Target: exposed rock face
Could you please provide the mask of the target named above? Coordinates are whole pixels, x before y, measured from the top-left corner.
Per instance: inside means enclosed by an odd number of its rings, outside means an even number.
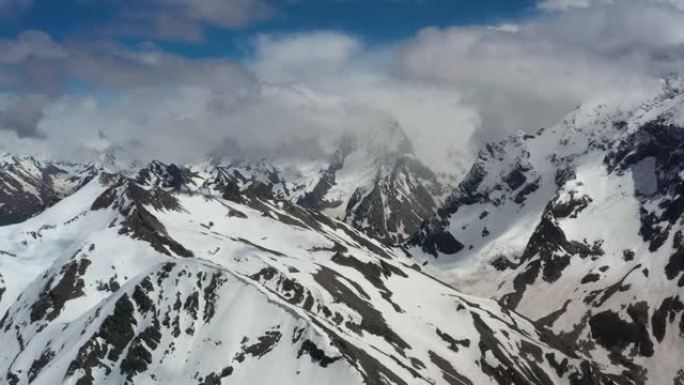
[[[501,305],[520,312],[569,345],[636,382],[644,384],[676,383],[681,376],[682,364],[672,356],[684,350],[684,312],[681,305],[681,289],[684,285],[683,233],[684,219],[684,153],[680,148],[684,142],[684,122],[678,119],[684,109],[684,93],[668,87],[662,94],[638,106],[615,108],[604,105],[580,107],[557,126],[528,135],[515,136],[483,149],[470,172],[435,216],[426,223],[406,247],[417,260],[428,263],[429,269],[458,287],[476,294],[498,299]]]
[[[165,164],[158,161],[154,161],[146,167],[138,171],[136,177],[136,182],[142,185],[158,187],[169,189],[180,189],[186,187],[192,187],[195,183],[193,179],[194,175],[189,169],[180,167],[173,164]]]
[[[297,198],[297,203],[303,207],[319,211],[340,206],[345,202],[339,201],[328,201],[326,197],[330,191],[336,184],[336,173],[343,169],[345,160],[354,150],[354,140],[350,137],[346,136],[341,139],[339,147],[335,152],[331,158],[330,163],[326,170],[322,171],[318,180],[312,189]]]
[[[383,168],[378,172],[378,176],[371,188],[358,188],[348,201],[344,221],[374,238],[389,244],[398,244],[405,240],[409,234],[413,234],[424,220],[434,213],[437,206],[438,198],[442,193],[442,187],[436,177],[431,171],[412,156],[403,156],[386,165],[388,169]]]
[[[86,165],[77,165],[62,163],[43,162],[29,156],[24,156],[0,154],[0,226],[21,222],[41,212],[75,191],[92,179],[97,174],[97,170],[94,166]]]

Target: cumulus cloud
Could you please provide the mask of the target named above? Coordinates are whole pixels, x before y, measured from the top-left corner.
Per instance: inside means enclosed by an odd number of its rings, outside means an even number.
[[[440,29],[432,28],[425,29],[403,46],[400,56],[408,75],[443,86],[451,86],[463,92],[479,111],[483,119],[483,126],[474,139],[489,140],[511,131],[546,126],[558,120],[561,115],[580,103],[620,95],[637,94],[658,86],[660,77],[681,70],[684,56],[684,13],[669,4],[625,1],[620,3],[595,5],[541,16],[518,24],[516,28],[457,27]]]
[[[33,58],[33,51],[43,52],[37,66],[45,78],[62,79],[66,75],[71,81],[60,84],[63,89],[45,88],[43,83],[21,82],[27,100],[36,91],[52,97],[33,115],[23,114],[24,120],[10,119],[0,120],[8,137],[1,141],[9,148],[27,147],[35,149],[40,139],[53,145],[40,147],[39,151],[88,158],[113,147],[124,148],[140,157],[151,157],[183,162],[196,160],[211,152],[221,151],[216,145],[230,139],[246,152],[276,152],[283,155],[283,143],[289,144],[290,156],[306,154],[297,143],[307,143],[310,152],[318,151],[317,145],[330,145],[345,132],[352,131],[358,135],[377,132],[399,125],[412,137],[418,154],[437,165],[448,156],[462,158],[462,148],[449,144],[459,142],[476,128],[479,117],[461,103],[461,95],[457,92],[399,78],[384,70],[392,55],[366,49],[358,39],[344,34],[327,32],[257,37],[254,42],[254,55],[240,66],[227,60],[211,59],[187,59],[150,47],[134,50],[116,46],[86,48],[59,45],[40,32],[31,32],[3,45],[18,53],[5,60],[15,70],[26,71],[25,63]],[[0,105],[6,116],[17,116],[16,111]],[[76,84],[76,92],[66,92]],[[446,171],[454,171],[452,163]],[[431,134],[424,135],[427,126]]]
[[[452,159],[468,159],[482,144],[518,130],[534,130],[554,124],[578,104],[623,98],[638,97],[660,87],[660,78],[684,68],[684,13],[676,4],[679,0],[622,1],[618,2],[596,0],[562,12],[544,13],[520,23],[478,27],[426,28],[412,38],[392,46],[369,48],[351,36],[332,33],[259,37],[254,62],[249,65],[261,79],[328,95],[336,95],[349,103],[377,110],[397,120],[410,135],[420,156],[442,169],[454,168]]]
[[[349,65],[357,66],[362,63],[355,62],[363,54],[361,44],[357,39],[351,36],[335,32],[315,32],[311,33],[276,35],[261,35],[256,38],[254,44],[254,54],[251,60],[251,68],[255,70],[263,80],[278,82],[298,82],[305,79],[325,77],[347,71]]]
[[[109,26],[112,32],[133,35],[139,35],[151,38],[176,39],[191,41],[201,40],[206,26],[228,29],[238,28],[273,17],[275,10],[266,0],[151,0],[142,2],[138,1],[124,1],[122,11],[115,21]]]
[[[262,36],[256,39],[255,55],[246,65],[256,74],[259,80],[274,87],[291,90],[310,105],[323,106],[328,109],[353,110],[356,115],[362,112],[366,120],[360,127],[364,130],[379,130],[386,126],[397,125],[411,138],[416,154],[440,172],[461,172],[468,156],[468,150],[461,145],[479,125],[479,117],[470,106],[464,104],[462,94],[456,90],[437,86],[403,76],[395,65],[396,53],[392,48],[368,49],[360,40],[345,34],[329,32],[270,36]],[[346,125],[341,129],[359,131],[358,123],[341,120]],[[325,126],[327,121],[340,118],[327,117],[320,122],[319,126]]]
[[[37,129],[38,124],[44,118],[43,110],[46,104],[46,98],[40,95],[30,95],[22,98],[6,98],[1,104],[5,104],[0,110],[0,129],[8,129],[14,131],[18,138],[34,137],[38,138],[42,136]]]
[[[659,79],[668,73],[681,71],[684,57],[684,12],[669,0],[606,2],[593,0],[579,7],[558,7],[516,24],[425,29],[406,40],[383,46],[369,45],[356,36],[338,32],[313,32],[254,36],[252,53],[239,62],[223,59],[191,59],[166,52],[151,44],[131,49],[111,42],[85,45],[58,43],[42,32],[30,31],[0,43],[0,115],[0,147],[90,159],[111,148],[121,148],[137,156],[182,162],[193,161],[215,151],[238,151],[260,155],[267,151],[303,156],[319,151],[318,143],[340,135],[343,131],[373,132],[398,125],[411,137],[418,156],[439,171],[460,173],[484,141],[494,140],[517,130],[532,130],[555,123],[579,103],[642,94],[659,86]],[[220,15],[220,11],[190,12],[195,23],[219,23],[205,14]],[[171,8],[191,2],[176,0],[154,0]]]
[[[21,34],[16,40],[0,40],[0,88],[7,90],[0,94],[0,127],[8,137],[3,142],[10,148],[21,143],[12,143],[28,137],[39,138],[54,145],[55,150],[70,154],[79,146],[103,142],[87,138],[98,138],[97,134],[105,128],[112,145],[125,145],[140,136],[153,144],[152,137],[158,136],[157,144],[167,138],[181,142],[187,137],[194,136],[201,122],[184,121],[202,108],[215,109],[247,103],[259,89],[251,74],[230,61],[222,59],[190,60],[149,47],[132,50],[117,45],[73,46],[58,44],[42,32],[31,31]],[[30,146],[35,146],[35,141],[24,141]],[[166,136],[163,131],[174,131],[172,135]]]

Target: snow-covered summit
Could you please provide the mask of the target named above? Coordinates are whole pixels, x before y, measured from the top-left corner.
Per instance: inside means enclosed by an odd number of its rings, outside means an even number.
[[[682,240],[684,204],[684,156],[681,149],[684,139],[684,93],[674,80],[667,80],[661,92],[636,104],[597,104],[580,106],[556,126],[528,134],[520,134],[486,146],[465,178],[438,211],[409,242],[407,249],[418,261],[427,263],[429,270],[464,291],[496,299],[505,307],[516,310],[608,367],[613,367],[641,384],[679,383],[684,379],[682,363],[676,357],[684,346],[684,308],[681,304]]]

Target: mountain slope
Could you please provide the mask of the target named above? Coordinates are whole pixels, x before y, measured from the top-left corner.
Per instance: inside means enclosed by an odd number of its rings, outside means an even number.
[[[406,259],[340,222],[281,200],[266,198],[254,191],[241,191],[241,203],[194,192],[142,186],[121,175],[104,174],[41,214],[18,225],[0,227],[4,251],[0,258],[0,313],[5,314],[0,323],[0,375],[9,384],[133,384],[227,384],[231,383],[364,384],[632,384],[617,372],[605,371],[513,312],[503,309],[494,302],[463,295],[408,264]]]
[[[78,165],[66,163],[38,161],[35,157],[4,154],[0,154],[0,226],[8,224],[20,222],[40,212],[76,190],[93,178],[97,172],[95,167],[87,165]]]
[[[604,105],[580,107],[557,126],[529,135],[519,135],[483,149],[471,171],[439,211],[408,244],[408,250],[415,258],[428,264],[434,272],[468,292],[497,299],[503,306],[520,312],[603,365],[618,368],[635,381],[643,384],[683,383],[684,367],[678,357],[684,346],[684,307],[682,303],[682,222],[684,185],[681,146],[684,139],[684,96],[678,83],[670,81],[659,95],[633,108],[617,108]]]

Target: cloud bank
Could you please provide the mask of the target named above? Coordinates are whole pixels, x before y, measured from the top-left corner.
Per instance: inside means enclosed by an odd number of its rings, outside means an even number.
[[[440,172],[460,173],[482,143],[518,130],[532,130],[555,123],[578,103],[641,94],[658,87],[661,76],[681,71],[684,57],[684,9],[674,1],[545,1],[538,4],[544,11],[517,24],[423,29],[407,40],[374,46],[353,35],[328,31],[254,36],[249,56],[237,62],[225,58],[190,59],[164,51],[152,44],[131,48],[107,41],[87,44],[57,42],[41,31],[27,31],[13,39],[0,40],[0,149],[41,152],[60,157],[91,159],[110,148],[122,148],[138,157],[183,162],[198,160],[229,141],[248,153],[251,149],[258,154],[291,141],[330,140],[348,129],[361,134],[399,124],[412,139],[418,156]],[[235,28],[261,12],[237,12],[233,21],[221,16],[221,7],[231,2],[197,2],[189,0],[154,0],[170,12],[179,12],[194,23],[213,23]],[[235,1],[234,9],[269,9],[252,1]]]

